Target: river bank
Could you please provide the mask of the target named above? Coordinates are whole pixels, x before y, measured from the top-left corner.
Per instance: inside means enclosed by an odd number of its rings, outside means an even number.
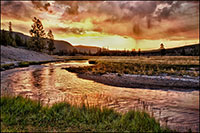
[[[189,77],[185,78],[176,76],[158,76],[138,75],[124,74],[112,73],[109,73],[101,75],[87,74],[77,74],[78,77],[81,78],[94,81],[100,83],[113,86],[130,88],[134,88],[151,89],[155,89],[174,90],[183,90],[187,91],[195,90],[199,90],[199,78]]]
[[[167,89],[176,90],[199,90],[199,70],[198,57],[152,57],[151,58],[145,57],[109,57],[111,58],[105,57],[90,57],[89,62],[92,65],[81,67],[68,67],[64,69],[70,72],[76,73],[79,78],[90,80],[100,83],[113,86],[120,87],[132,88],[153,89],[160,89],[169,90]]]
[[[39,65],[31,65],[28,67],[20,68],[16,68],[4,71],[1,72],[1,94],[19,96],[19,95],[34,100],[40,101],[44,105],[52,105],[63,101],[71,104],[72,105],[78,105],[85,104],[91,107],[96,106],[94,107],[104,108],[104,107],[112,109],[120,113],[125,113],[131,110],[136,110],[148,112],[151,116],[155,117],[158,122],[163,126],[167,126],[171,129],[184,132],[190,129],[193,131],[199,131],[199,91],[195,90],[184,91],[180,90],[174,91],[175,90],[155,89],[129,88],[123,87],[118,87],[110,85],[107,85],[78,77],[77,74],[69,72],[62,68],[71,67],[79,67],[90,66],[87,61],[75,61],[63,62],[56,62]]]

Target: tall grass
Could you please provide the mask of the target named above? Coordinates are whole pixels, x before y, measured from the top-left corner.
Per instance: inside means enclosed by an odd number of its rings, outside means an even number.
[[[110,109],[101,109],[93,107],[87,107],[84,105],[80,107],[71,105],[66,103],[59,103],[55,104],[51,107],[43,106],[39,103],[35,101],[31,101],[30,99],[26,99],[21,97],[7,97],[3,96],[5,97],[1,97],[1,106],[0,104],[1,112],[1,131],[3,132],[30,131],[28,132],[45,131],[88,131],[95,132],[93,131],[120,132],[130,131],[135,132],[170,132],[170,130],[166,128],[161,128],[159,123],[155,119],[150,117],[147,113],[143,112],[134,111],[130,111],[125,114],[120,114]]]
[[[83,73],[90,72],[94,74],[116,73],[125,74],[134,74],[153,75],[158,75],[165,74],[172,75],[176,75],[183,76],[181,75],[199,76],[199,70],[198,72],[199,65],[193,64],[175,64],[153,63],[155,64],[147,62],[146,63],[142,62],[138,63],[139,62],[129,62],[117,61],[119,62],[111,61],[98,61],[97,59],[96,63],[97,61],[96,65],[92,66],[79,67],[73,68],[68,68],[66,69],[72,72],[81,73]],[[190,68],[194,68],[197,70],[190,71],[189,73]]]
[[[140,63],[157,64],[163,64],[180,65],[199,65],[199,56],[162,56],[164,57],[158,56],[54,56],[60,59],[72,60],[75,59],[84,59],[100,61],[118,62],[131,63]]]
[[[100,74],[111,73],[130,74],[134,74],[153,75],[173,75],[184,76],[182,75],[195,76],[195,77],[199,76],[199,57],[197,56],[162,56],[164,57],[158,56],[153,56],[149,57],[145,56],[115,56],[86,56],[82,57],[76,56],[73,58],[82,59],[89,59],[89,63],[94,64],[95,64],[95,66],[91,66],[75,68],[67,68],[68,71],[79,73],[85,73]],[[65,56],[61,57],[59,58],[68,59],[72,57]]]

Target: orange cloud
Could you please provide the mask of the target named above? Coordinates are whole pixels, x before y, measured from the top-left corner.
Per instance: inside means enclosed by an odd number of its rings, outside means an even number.
[[[63,34],[72,33],[79,34],[86,31],[95,31],[104,33],[115,34],[125,36],[129,36],[134,38],[138,40],[147,39],[154,40],[158,39],[179,40],[185,40],[198,39],[199,31],[199,2],[187,1],[31,1],[27,2],[23,1],[2,1],[2,10],[1,8],[2,23],[7,22],[9,20],[30,21],[35,16],[41,19],[46,29],[53,29],[55,34]],[[20,25],[15,23],[16,29],[20,29]],[[24,28],[23,31],[26,29],[28,28]]]

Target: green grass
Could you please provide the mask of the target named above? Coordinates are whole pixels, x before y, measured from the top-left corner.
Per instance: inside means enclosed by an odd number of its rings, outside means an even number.
[[[19,67],[27,67],[31,64],[27,61],[23,61],[18,63]]]
[[[198,57],[149,57],[151,58],[145,57],[134,57],[136,58],[130,57],[117,57],[119,58],[114,57],[110,57],[110,58],[106,57],[102,57],[96,58],[91,57],[89,62],[96,62],[92,64],[97,64],[94,66],[90,66],[75,68],[68,68],[66,69],[72,72],[81,73],[92,72],[92,74],[98,74],[113,73],[128,74],[132,74],[153,75],[159,75],[163,74],[172,75],[176,75],[181,76],[185,75],[194,76],[199,76],[199,62]]]
[[[6,70],[17,67],[28,67],[30,65],[39,65],[52,62],[57,62],[53,60],[51,61],[22,61],[18,63],[18,66],[12,63],[10,64],[2,64],[0,70]]]
[[[54,104],[52,107],[42,106],[38,102],[27,99],[20,97],[7,97],[3,96],[5,97],[1,97],[1,106],[0,104],[1,112],[1,131],[4,132],[29,131],[27,132],[46,131],[92,131],[90,132],[99,131],[114,131],[123,132],[127,131],[138,132],[170,132],[172,131],[166,128],[161,128],[158,122],[153,118],[151,118],[146,112],[130,111],[125,114],[120,114],[110,109],[105,109],[101,110],[98,108],[92,107],[94,108],[88,108],[85,106],[80,107],[69,105],[71,104],[63,103]]]
[[[15,65],[12,63],[9,64],[1,64],[0,70],[1,68],[1,70],[4,69],[6,70]]]
[[[30,65],[39,65],[52,62],[56,62],[54,61],[23,61],[19,63],[19,67],[26,67]]]

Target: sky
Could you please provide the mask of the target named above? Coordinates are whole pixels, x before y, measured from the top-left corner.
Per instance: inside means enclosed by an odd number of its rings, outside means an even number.
[[[105,47],[114,50],[125,50],[138,49],[145,50],[158,49],[162,42],[166,48],[175,47],[199,43],[199,1],[35,1],[1,1],[1,29],[8,30],[8,23],[12,22],[13,31],[21,32],[27,35],[30,35],[29,31],[33,23],[32,20],[35,16],[41,20],[46,32],[50,29],[53,31],[54,37],[57,40],[64,40],[69,42],[73,45],[83,45]]]

